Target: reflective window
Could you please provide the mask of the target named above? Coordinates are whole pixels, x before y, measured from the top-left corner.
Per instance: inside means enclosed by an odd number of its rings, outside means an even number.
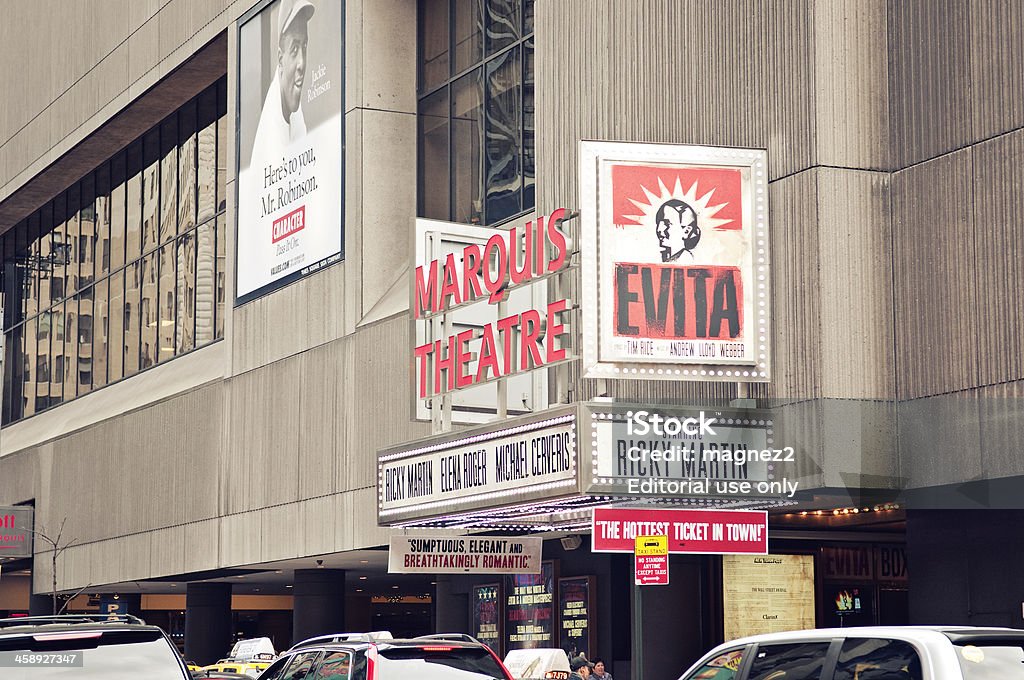
[[[124,327],[124,376],[127,377],[136,373],[140,369],[141,303],[142,261],[138,261],[128,265],[125,270]]]
[[[142,142],[136,142],[128,147],[126,158],[127,179],[126,196],[126,214],[125,261],[130,262],[138,258],[141,251],[142,231]]]
[[[113,271],[122,268],[125,262],[125,216],[126,174],[125,155],[121,153],[116,155],[111,162],[110,171],[111,191],[110,195],[111,211],[109,257],[109,270]]]
[[[224,78],[67,188],[1,237],[3,257],[4,331],[6,335],[3,424],[14,422],[129,376],[223,337],[226,292],[224,211],[226,207],[227,136],[226,82]]]
[[[762,645],[758,647],[748,676],[749,680],[772,680],[776,679],[795,680],[817,680],[821,675],[830,642],[822,642],[770,645]]]
[[[904,641],[873,638],[867,639],[848,639],[843,642],[833,680],[921,680],[921,665],[917,654],[912,645]]]
[[[211,221],[199,227],[196,233],[196,305],[195,316],[196,320],[195,341],[200,346],[214,340],[214,321],[216,305],[216,243],[215,224]]]
[[[109,278],[104,278],[95,285],[94,305],[93,352],[93,387],[99,387],[106,385],[108,381],[108,367],[107,348],[109,332]]]
[[[142,176],[142,241],[141,245],[143,253],[151,251],[157,244],[159,236],[160,188],[159,174],[160,170],[159,158],[160,160],[159,129],[154,129],[145,135],[143,143],[143,160],[144,168]]]
[[[466,223],[493,224],[528,210],[534,206],[533,2],[529,0],[420,0],[419,11],[418,195],[420,216]]]
[[[351,672],[351,653],[344,651],[336,651],[332,652],[327,652],[317,667],[314,680],[348,680]]]
[[[295,654],[281,678],[281,680],[304,680],[309,673],[313,664],[320,652],[315,651],[300,653]]]
[[[91,391],[93,369],[92,358],[94,335],[94,289],[90,287],[77,294],[78,310],[77,345],[77,394],[82,395]]]
[[[1014,643],[1006,639],[1002,644],[960,645],[956,646],[957,655],[965,680],[1003,680],[1020,676],[1024,657],[1024,650],[1021,639]],[[906,680],[918,680],[922,677],[919,666],[915,675],[906,676]]]
[[[175,291],[176,277],[176,261],[174,244],[168,244],[161,247],[159,253],[159,326],[159,338],[158,361],[165,361],[175,356],[175,336],[174,331],[176,319]]]
[[[733,680],[736,676],[743,658],[743,649],[737,649],[722,653],[709,660],[690,675],[683,680]]]
[[[109,332],[107,345],[108,375],[108,382],[114,382],[121,379],[124,375],[124,321],[130,315],[125,312],[125,297],[124,270],[122,269],[113,274],[110,278],[108,325]]]

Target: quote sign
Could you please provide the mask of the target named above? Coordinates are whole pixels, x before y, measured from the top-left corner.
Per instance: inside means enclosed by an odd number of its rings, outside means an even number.
[[[634,553],[637,538],[643,536],[665,536],[669,553],[728,554],[767,554],[767,511],[715,510],[663,510],[604,508],[594,508],[592,524],[592,551]]]
[[[542,539],[533,537],[517,538],[438,536],[391,536],[389,550],[389,573],[439,573],[536,574],[540,572]]]

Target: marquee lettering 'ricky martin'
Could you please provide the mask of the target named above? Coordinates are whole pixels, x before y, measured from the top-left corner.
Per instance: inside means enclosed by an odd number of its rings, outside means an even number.
[[[392,502],[432,495],[434,488],[434,480],[433,461],[428,460],[390,468],[384,470],[384,502]]]

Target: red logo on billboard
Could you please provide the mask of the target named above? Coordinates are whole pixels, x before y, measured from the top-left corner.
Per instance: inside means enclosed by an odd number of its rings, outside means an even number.
[[[304,205],[274,221],[272,225],[272,242],[275,243],[301,230],[305,227],[305,207]]]

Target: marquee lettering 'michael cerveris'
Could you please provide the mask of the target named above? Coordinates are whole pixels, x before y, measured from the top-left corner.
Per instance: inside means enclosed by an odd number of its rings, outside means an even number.
[[[496,446],[494,451],[495,477],[497,483],[525,480],[529,478],[568,470],[570,465],[570,434],[565,432],[531,438],[528,442],[524,440]]]
[[[467,245],[462,252],[461,267],[457,262],[455,253],[448,254],[442,266],[437,259],[416,268],[413,313],[415,319],[441,313],[465,303],[486,297],[491,304],[499,302],[510,288],[525,284],[562,268],[568,260],[567,241],[558,226],[567,213],[561,207],[546,217],[542,216],[523,224],[521,238],[518,227],[492,235],[482,248],[476,244]],[[530,309],[484,325],[479,331],[469,330],[415,348],[414,353],[418,368],[419,396],[423,398],[442,391],[460,388],[560,361],[566,358],[566,351],[555,343],[565,332],[565,326],[555,320],[568,309],[568,299],[550,301],[544,311]],[[479,338],[477,369],[472,373],[465,373],[473,354],[465,345]],[[434,366],[432,381],[428,366],[432,359]],[[518,342],[512,341],[518,330]],[[553,256],[548,259],[549,246]]]

